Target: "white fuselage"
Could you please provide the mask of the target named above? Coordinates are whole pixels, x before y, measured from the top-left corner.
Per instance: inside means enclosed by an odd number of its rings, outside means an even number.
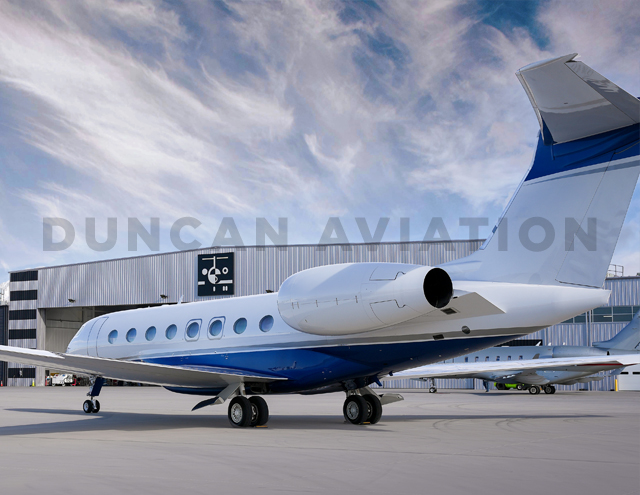
[[[605,303],[609,295],[608,291],[585,288],[499,283],[454,281],[455,294],[476,292],[502,310],[500,314],[464,318],[462,313],[451,318],[438,309],[404,322],[364,333],[344,335],[314,335],[294,329],[282,319],[278,310],[278,293],[124,311],[91,320],[84,325],[69,345],[68,353],[100,357],[143,361],[186,366],[212,366],[246,370],[288,377],[284,391],[294,391],[325,386],[357,376],[383,376],[389,373],[439,361],[512,339],[540,329]],[[209,331],[210,323],[221,319],[223,329],[213,336]],[[267,316],[273,317],[273,325],[266,331],[260,330],[260,321]],[[237,320],[246,319],[246,329],[240,334],[233,330]],[[147,341],[146,334],[149,327],[155,327],[154,337]],[[168,338],[167,328],[176,326],[175,336]],[[197,322],[198,330],[188,329],[193,322]],[[456,308],[455,295],[448,307]],[[462,327],[468,327],[469,333],[463,333]]]

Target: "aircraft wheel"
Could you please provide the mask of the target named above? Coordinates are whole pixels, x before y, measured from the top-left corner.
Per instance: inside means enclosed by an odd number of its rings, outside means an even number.
[[[243,396],[238,396],[231,400],[228,410],[228,418],[231,424],[236,427],[245,427],[250,425],[252,420],[252,407],[249,399]]]
[[[544,388],[545,395],[546,394],[552,394],[553,392],[553,387],[549,385],[546,385]]]
[[[430,387],[429,389],[429,393],[435,393],[437,392],[437,388],[435,387]]]
[[[551,392],[549,393],[554,394],[555,394],[556,390],[556,387],[552,385],[549,387],[551,388]]]
[[[382,405],[379,399],[376,395],[372,394],[365,394],[364,398],[367,404],[367,411],[368,413],[365,421],[371,424],[377,424],[381,418],[382,414]]]
[[[92,401],[88,400],[85,400],[83,404],[83,411],[88,414],[92,413],[92,412],[94,408]]]
[[[535,395],[539,394],[540,392],[540,387],[533,385],[529,387],[529,393]]]
[[[96,401],[93,401],[93,408],[92,412],[94,413],[98,413],[100,410],[100,403],[98,400],[94,400]]]
[[[252,413],[251,426],[264,426],[268,422],[269,416],[269,412],[268,407],[266,401],[262,397],[258,396],[253,396],[249,398],[252,409]]]
[[[368,408],[366,400],[361,395],[352,395],[347,397],[344,403],[343,410],[344,417],[353,424],[362,424],[366,419],[368,412]]]

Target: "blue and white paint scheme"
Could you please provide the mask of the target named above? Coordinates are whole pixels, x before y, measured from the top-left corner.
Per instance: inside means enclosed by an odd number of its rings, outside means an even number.
[[[319,267],[294,274],[284,282],[278,293],[125,311],[88,321],[79,331],[64,354],[0,346],[0,358],[88,375],[96,379],[83,408],[88,413],[99,409],[98,395],[103,377],[162,385],[173,391],[211,397],[195,407],[230,401],[228,417],[234,426],[264,425],[268,419],[268,408],[262,396],[281,393],[319,393],[343,390],[348,394],[342,412],[351,423],[377,423],[384,405],[401,397],[377,394],[368,386],[393,373],[487,348],[536,331],[606,303],[610,292],[601,289],[626,212],[640,173],[639,146],[640,102],[576,59],[575,54],[525,67],[517,73],[537,114],[542,129],[533,163],[483,249],[466,258],[437,267],[406,264],[362,263]]]
[[[408,378],[422,380],[431,382],[430,392],[437,392],[434,380],[438,378],[473,378],[495,383],[497,390],[505,390],[507,385],[515,385],[519,390],[527,389],[532,394],[539,394],[542,390],[549,395],[555,393],[555,384],[569,385],[605,379],[601,372],[612,371],[617,375],[624,367],[640,364],[640,312],[638,312],[629,324],[610,340],[595,343],[591,346],[500,346],[457,357],[446,362],[408,370],[384,379],[389,382]]]

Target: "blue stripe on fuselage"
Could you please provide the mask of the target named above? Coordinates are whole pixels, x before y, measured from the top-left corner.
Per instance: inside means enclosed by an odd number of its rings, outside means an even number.
[[[624,128],[566,143],[549,145],[545,145],[541,136],[539,136],[537,148],[533,165],[524,182],[567,171],[586,167],[600,163],[608,163],[613,157],[616,150],[622,150],[640,140],[640,124],[635,124]],[[615,155],[615,158],[623,158],[638,154],[638,145],[625,151],[624,156]]]
[[[270,383],[270,393],[291,393],[304,391],[356,379],[360,387],[374,382],[377,376],[386,376],[389,372],[402,370],[442,361],[449,358],[489,347],[517,338],[519,334],[502,336],[402,343],[361,345],[332,346],[301,349],[288,349],[180,356],[157,358],[146,362],[175,366],[206,368],[229,368],[233,370],[243,370],[250,373],[277,375],[289,380]],[[197,395],[214,395],[220,390],[210,389],[205,390],[176,388],[172,387],[168,390]]]

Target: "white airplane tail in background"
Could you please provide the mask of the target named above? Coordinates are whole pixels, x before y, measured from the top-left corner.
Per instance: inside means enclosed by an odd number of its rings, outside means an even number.
[[[606,349],[615,349],[640,351],[640,312],[638,312],[629,324],[610,340],[593,343],[594,347]]]
[[[470,257],[442,266],[455,279],[480,280],[546,285],[568,284],[591,287],[602,287],[640,172],[640,101],[582,63],[574,60],[577,53],[523,67],[517,74],[535,110],[541,129],[533,163],[482,249]]]

